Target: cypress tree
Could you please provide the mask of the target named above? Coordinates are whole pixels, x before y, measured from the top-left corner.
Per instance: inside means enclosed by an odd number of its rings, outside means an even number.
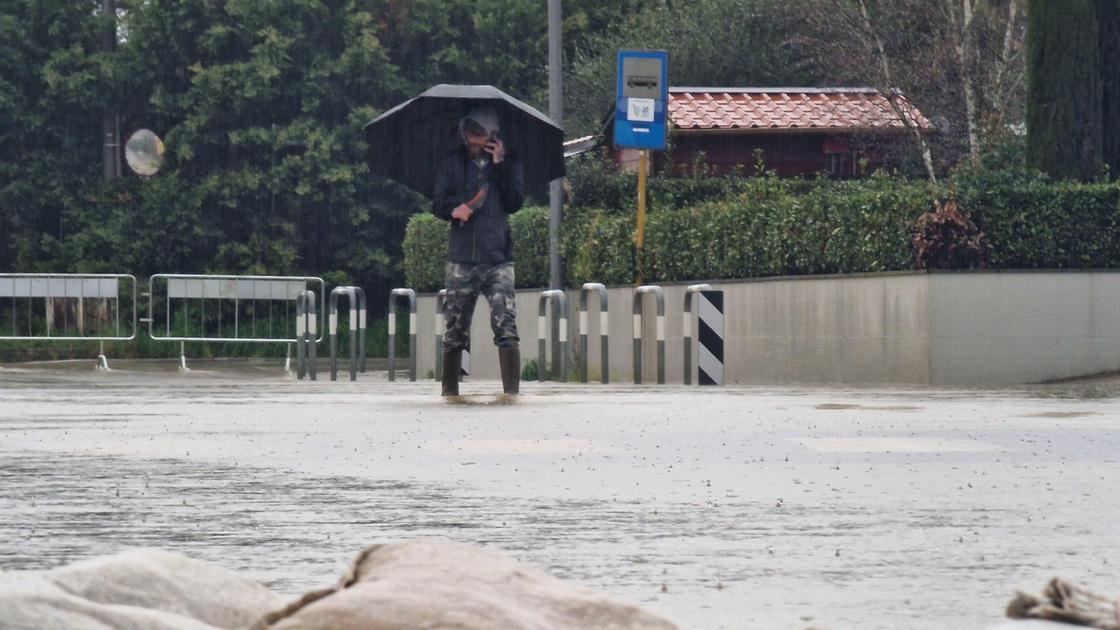
[[[1097,0],[1097,18],[1099,29],[1099,40],[1102,98],[1102,156],[1112,178],[1120,177],[1120,0]]]
[[[1099,174],[1102,154],[1101,43],[1097,19],[1097,4],[1103,0],[1029,0],[1027,45],[1028,57],[1028,93],[1027,114],[1028,132],[1027,163],[1057,178],[1091,179]]]

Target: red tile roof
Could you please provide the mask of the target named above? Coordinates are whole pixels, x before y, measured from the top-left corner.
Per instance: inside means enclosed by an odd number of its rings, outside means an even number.
[[[872,88],[670,88],[669,116],[674,128],[681,130],[815,130],[831,132],[849,132],[905,129],[904,124],[884,95]],[[903,113],[921,129],[932,131],[934,126],[900,93],[896,93],[896,101]]]

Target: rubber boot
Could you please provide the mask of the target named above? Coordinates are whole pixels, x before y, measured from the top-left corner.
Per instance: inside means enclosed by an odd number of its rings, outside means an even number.
[[[459,381],[461,374],[462,350],[447,352],[443,353],[442,378],[442,396],[459,396]]]
[[[499,350],[499,361],[504,393],[510,395],[517,395],[519,392],[520,372],[521,368],[519,347],[501,347]]]

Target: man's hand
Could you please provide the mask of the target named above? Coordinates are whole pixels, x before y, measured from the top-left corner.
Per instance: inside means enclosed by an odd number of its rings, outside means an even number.
[[[453,210],[451,215],[453,219],[457,219],[462,223],[469,221],[474,212],[470,207],[465,204],[461,204]]]
[[[495,138],[489,142],[484,146],[484,150],[492,156],[492,160],[494,164],[500,164],[504,159],[505,153],[504,144],[501,139]]]

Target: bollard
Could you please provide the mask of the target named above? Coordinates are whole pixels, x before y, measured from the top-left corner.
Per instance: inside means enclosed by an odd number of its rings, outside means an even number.
[[[609,383],[609,367],[608,310],[608,295],[606,287],[600,283],[586,283],[581,286],[579,319],[581,351],[581,383],[588,383],[588,329],[587,296],[591,290],[597,291],[599,296],[599,311],[600,319],[599,334],[601,349],[601,382],[605,384]]]
[[[683,316],[683,347],[684,385],[691,385],[692,363],[692,339],[691,328],[693,295],[701,291],[709,291],[713,289],[709,284],[695,284],[687,287],[685,292]]]
[[[358,369],[358,346],[364,337],[364,329],[360,328],[365,318],[359,314],[364,313],[365,301],[364,292],[361,288],[352,286],[341,286],[332,290],[330,295],[329,330],[331,353],[331,381],[337,380],[337,373],[338,317],[337,313],[339,296],[346,296],[350,303],[350,316],[349,320],[350,332],[350,380],[355,382]],[[364,347],[361,351],[364,363]]]
[[[434,374],[434,378],[437,382],[442,380],[442,372],[443,336],[446,325],[444,314],[444,305],[447,293],[446,289],[443,289],[438,292],[436,299],[434,318],[435,363]]]
[[[546,314],[546,307],[549,301],[552,301],[554,313],[559,313],[559,352],[553,355],[553,372],[559,374],[559,381],[566,382],[567,378],[566,372],[567,344],[567,299],[565,290],[546,290],[540,294],[538,314],[538,368],[541,381],[546,380],[547,371],[545,369],[546,340],[549,336]],[[557,374],[553,374],[554,379]]]
[[[657,384],[665,384],[665,313],[664,292],[660,286],[652,285],[646,285],[635,288],[633,305],[634,331],[633,329],[634,345],[633,357],[634,363],[634,384],[642,384],[642,308],[643,300],[642,296],[646,293],[653,293],[656,299],[657,317]]]
[[[313,291],[305,290],[299,294],[296,305],[296,316],[297,378],[302,380],[308,373],[312,381],[317,380],[316,359],[317,306],[316,301],[316,295]]]
[[[443,333],[446,329],[445,305],[447,293],[446,288],[439,291],[437,298],[435,318],[436,352],[436,366],[434,372],[436,381],[442,380],[442,375]],[[466,376],[470,375],[470,347],[468,341],[468,346],[462,352],[461,362],[460,381]]]
[[[355,287],[358,298],[358,315],[359,343],[358,347],[359,367],[359,371],[363,374],[366,372],[367,340],[367,307],[366,296],[363,289]]]
[[[723,385],[725,381],[724,352],[724,336],[725,336],[723,291],[704,290],[699,293],[698,316],[698,384],[703,385]]]
[[[388,320],[389,332],[388,345],[388,359],[389,381],[395,381],[396,375],[396,297],[407,297],[409,304],[409,380],[415,382],[416,378],[417,364],[416,346],[417,338],[417,303],[415,290],[408,288],[394,288],[390,294]]]

